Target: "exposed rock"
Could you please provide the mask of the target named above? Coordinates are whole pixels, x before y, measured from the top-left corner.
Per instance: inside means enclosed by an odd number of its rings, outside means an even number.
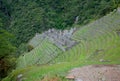
[[[73,80],[76,78],[72,75],[68,75],[67,77],[66,75],[66,79]]]
[[[17,81],[23,81],[23,74],[19,74],[17,77]]]
[[[73,23],[77,24],[79,19],[79,17],[78,15],[75,19],[75,22]]]
[[[104,62],[104,59],[100,59],[100,62]]]

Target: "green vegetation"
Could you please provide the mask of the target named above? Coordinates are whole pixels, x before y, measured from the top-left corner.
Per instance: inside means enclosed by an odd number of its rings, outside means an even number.
[[[120,24],[120,13],[118,12],[112,12],[112,13],[107,15],[96,21],[85,26],[80,28],[79,30],[75,32],[72,38],[73,39],[80,43],[78,44],[69,50],[65,52],[63,52],[50,42],[46,40],[42,41],[39,46],[38,46],[30,52],[26,54],[25,53],[23,57],[22,55],[19,59],[20,64],[18,63],[18,68],[20,67],[24,67],[28,65],[35,64],[35,62],[37,62],[36,64],[56,63],[63,62],[73,62],[75,60],[80,60],[82,59],[98,61],[101,59],[110,60],[106,58],[108,58],[108,54],[111,55],[109,54],[115,53],[119,55],[119,41],[120,37],[118,36],[117,31],[118,30],[120,29],[119,22]],[[119,60],[119,56],[118,59],[114,59],[114,61],[118,61]],[[39,60],[39,61],[36,60],[40,59]],[[113,49],[116,48],[118,49]],[[55,57],[54,54],[56,55]],[[53,52],[55,51],[55,53]],[[53,60],[50,60],[51,59]]]
[[[119,61],[120,55],[119,56],[120,48],[120,44],[119,39],[120,41],[120,34],[119,36],[120,30],[120,12],[117,11],[117,9],[120,4],[120,0],[65,0],[29,0],[0,0],[0,64],[2,67],[0,66],[0,80],[4,77],[9,73],[11,72],[11,69],[15,68],[15,71],[14,71],[7,77],[2,81],[15,81],[17,76],[21,73],[25,76],[25,81],[39,81],[45,77],[47,75],[51,77],[57,77],[63,81],[66,79],[64,77],[66,72],[72,68],[79,66],[81,66],[91,64],[120,64],[120,59]],[[80,43],[65,52],[63,52],[57,47],[46,39],[42,41],[40,41],[40,43],[34,50],[32,46],[28,46],[28,41],[35,36],[36,33],[41,33],[51,28],[61,29],[61,30],[75,26],[79,29],[74,33],[74,34],[72,38],[73,39]],[[116,10],[110,14],[107,14],[114,10],[115,8]],[[18,57],[16,62],[16,60],[15,55],[17,58]],[[102,60],[104,62],[99,62]]]
[[[15,63],[14,60],[15,62],[15,58],[11,57],[12,55],[13,57],[13,52],[15,51],[15,47],[13,46],[9,40],[12,38],[12,35],[4,30],[1,29],[2,25],[1,21],[0,24],[0,30],[1,28],[0,33],[0,81],[1,79],[1,78],[7,75],[8,71],[12,70],[11,69],[11,67],[12,69]]]
[[[119,51],[119,47],[120,41],[119,43],[120,38],[117,34],[117,30],[119,30],[120,28],[119,24],[120,22],[119,17],[120,19],[120,13],[118,12],[114,13],[114,12],[112,13],[107,15],[100,19],[95,21],[95,22],[92,23],[87,25],[88,26],[81,27],[80,30],[76,31],[74,35],[73,34],[73,39],[74,39],[79,42],[81,42],[76,46],[74,47],[69,51],[62,53],[59,57],[55,59],[55,62],[64,61],[62,62],[67,61],[73,61],[78,59],[79,60],[84,59],[85,61],[85,59],[89,61],[91,60],[92,61],[99,61],[100,59],[109,60],[108,58],[110,57],[109,55],[111,55],[110,59],[114,59],[114,61],[118,61],[119,63],[119,57],[116,55],[119,55],[120,49]],[[115,59],[114,57],[115,55]],[[116,48],[118,49],[115,49]]]
[[[16,48],[12,43],[11,41],[14,39],[14,35],[12,35],[12,34],[8,32],[9,24],[9,17],[7,13],[8,10],[6,10],[5,5],[4,3],[4,6],[1,2],[1,0],[0,1],[0,81],[2,77],[3,78],[4,77],[8,75],[6,74],[9,74],[14,67],[15,69],[15,62],[16,58],[13,56],[15,56],[14,51],[15,53]]]
[[[5,31],[4,30],[0,30],[0,59],[4,58],[6,56],[11,53],[12,53],[15,48],[13,47],[9,41],[9,40],[11,37],[11,35]]]
[[[118,5],[120,2],[119,0],[81,0],[67,0],[69,1],[61,0],[43,0],[22,0],[2,0],[2,10],[8,18],[9,22],[8,24],[9,26],[8,30],[15,35],[16,40],[14,40],[14,44],[15,43],[17,47],[21,44],[23,43],[27,43],[35,34],[39,32],[40,33],[50,28],[64,29],[67,28],[72,27],[73,24],[75,24],[75,21],[77,17],[79,17],[78,22],[78,24],[82,24],[83,25],[88,23],[89,22],[99,18],[105,15],[114,9],[118,7]]]
[[[58,56],[58,54],[62,52],[61,50],[54,45],[49,42],[49,41],[45,39],[46,40],[42,41],[40,45],[35,48],[35,49],[28,53],[23,55],[18,58],[17,68],[23,68],[27,66],[36,65],[36,64],[39,65],[43,64],[43,65],[48,63],[54,58]]]
[[[15,81],[17,77],[19,74],[23,74],[23,77],[25,81],[38,81],[42,80],[47,76],[53,78],[51,77],[56,77],[61,79],[61,81],[68,81],[64,78],[66,74],[70,69],[86,65],[95,64],[120,64],[120,46],[120,35],[116,32],[120,30],[120,24],[119,26],[120,20],[120,12],[116,11],[109,14],[91,23],[81,27],[77,26],[79,28],[74,34],[72,38],[80,43],[78,44],[66,52],[56,51],[57,57],[50,57],[55,55],[52,52],[53,50],[54,52],[57,47],[56,48],[53,44],[46,40],[44,41],[38,46],[30,52],[26,54],[24,54],[24,56],[19,57],[17,64],[17,69],[11,73],[8,77],[7,77],[2,81],[8,81],[12,80]],[[38,59],[43,59],[40,61],[35,61]],[[102,62],[101,60],[102,58]]]

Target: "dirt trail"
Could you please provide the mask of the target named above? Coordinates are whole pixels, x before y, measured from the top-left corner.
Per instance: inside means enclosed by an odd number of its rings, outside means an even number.
[[[69,72],[67,76],[65,77],[69,77],[73,76],[75,79],[75,81],[120,81],[120,65],[88,65],[90,66],[86,66],[79,68],[75,68],[70,71]]]

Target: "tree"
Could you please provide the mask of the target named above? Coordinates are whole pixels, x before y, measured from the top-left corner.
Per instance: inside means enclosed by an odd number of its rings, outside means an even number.
[[[12,39],[12,35],[4,30],[0,30],[0,59],[4,58],[5,57],[13,52],[14,52],[15,48],[11,43],[9,40],[10,40],[11,37]]]
[[[2,19],[0,19],[0,81],[1,79],[1,78],[6,76],[9,70],[10,71],[15,65],[15,59],[12,55],[12,54],[15,50],[15,48],[10,41],[10,39],[14,38],[13,37],[12,34],[11,34],[4,30],[2,28],[3,24],[2,26]]]

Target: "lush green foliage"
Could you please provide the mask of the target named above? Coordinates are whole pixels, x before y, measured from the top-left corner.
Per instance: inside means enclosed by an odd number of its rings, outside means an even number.
[[[92,20],[97,19],[113,10],[114,8],[118,8],[117,7],[120,2],[119,0],[81,0],[43,0],[6,0],[2,0],[3,7],[2,11],[10,18],[10,23],[9,30],[16,35],[16,40],[14,41],[18,47],[21,43],[25,43],[35,35],[35,33],[41,32],[50,28],[55,28],[62,29],[70,27],[73,25],[76,19],[76,17],[79,17],[78,24],[85,24],[91,21]],[[6,8],[3,8],[4,7]]]
[[[12,35],[9,33],[3,30],[0,30],[0,59],[1,59],[12,53],[15,49],[15,48],[10,42],[11,37],[12,39]]]
[[[15,58],[14,58],[12,53],[15,51],[15,47],[12,45],[10,41],[9,41],[12,36],[11,35],[11,34],[3,30],[0,30],[0,81],[1,79],[1,78],[6,76],[9,70],[10,72],[11,68],[13,68],[15,64]]]
[[[4,21],[3,23],[2,18],[0,18],[0,81],[1,79],[1,78],[6,76],[9,70],[10,72],[11,68],[13,68],[15,64],[15,58],[13,57],[13,53],[15,50],[15,48],[10,41],[10,39],[14,38],[13,37],[12,34],[8,33],[7,31],[3,30],[3,26],[5,26]]]

